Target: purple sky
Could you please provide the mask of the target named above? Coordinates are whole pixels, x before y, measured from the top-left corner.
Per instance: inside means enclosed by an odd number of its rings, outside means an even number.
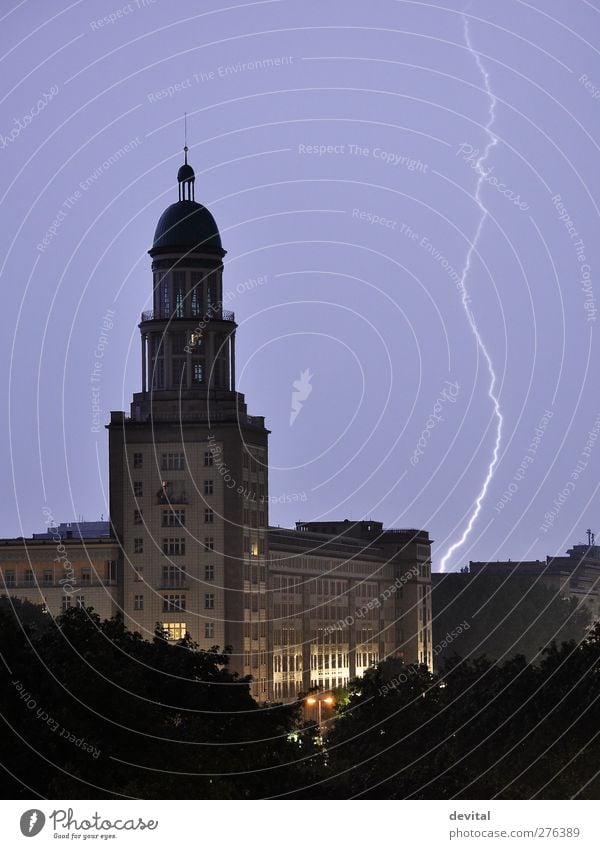
[[[472,315],[498,378],[496,388],[504,423],[498,463],[471,534],[446,565],[457,569],[470,559],[542,557],[583,539],[588,525],[597,531],[600,406],[595,310],[600,298],[597,197],[599,192],[597,128],[600,115],[600,53],[592,41],[600,26],[599,0],[472,1],[467,12],[472,51],[466,49],[462,3],[382,2],[296,2],[281,0],[233,5],[157,0],[52,2],[3,3],[0,29],[2,84],[0,122],[3,314],[7,330],[0,339],[7,414],[2,418],[4,494],[0,534],[11,537],[44,529],[44,505],[60,520],[107,516],[107,443],[104,428],[94,429],[91,375],[106,310],[115,311],[103,350],[100,397],[102,425],[112,409],[126,409],[140,382],[139,314],[152,298],[148,250],[161,210],[176,199],[175,175],[182,158],[182,114],[188,112],[190,160],[196,171],[196,197],[215,214],[226,250],[225,286],[238,322],[238,383],[253,414],[266,416],[271,442],[271,522],[288,526],[298,519],[373,517],[395,527],[426,527],[435,540],[434,565],[463,532],[490,465],[496,430],[487,364],[467,319],[457,284],[483,212],[474,198],[478,177],[476,161],[492,138],[485,128],[495,98],[492,145],[479,198],[488,212],[466,279]],[[290,427],[292,385],[307,368],[313,390]],[[128,143],[129,151],[108,163]]]

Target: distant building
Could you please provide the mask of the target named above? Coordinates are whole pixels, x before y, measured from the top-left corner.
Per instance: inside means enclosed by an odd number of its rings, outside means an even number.
[[[533,580],[538,579],[544,584],[566,596],[574,598],[588,606],[593,620],[600,620],[600,546],[593,544],[593,534],[587,544],[581,543],[575,545],[566,552],[566,556],[547,556],[544,561],[511,561],[469,562],[469,572],[474,575],[481,575],[485,574],[527,576]]]

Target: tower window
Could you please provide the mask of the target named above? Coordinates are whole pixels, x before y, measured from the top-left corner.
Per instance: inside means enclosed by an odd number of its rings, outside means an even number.
[[[161,317],[166,318],[170,317],[170,307],[168,277],[165,275],[160,282],[159,291]]]
[[[204,367],[202,363],[197,362],[193,364],[193,383],[204,383]]]
[[[194,286],[191,295],[191,311],[193,317],[200,317],[202,314],[202,304],[200,294],[197,286]],[[189,344],[196,344],[195,342]]]

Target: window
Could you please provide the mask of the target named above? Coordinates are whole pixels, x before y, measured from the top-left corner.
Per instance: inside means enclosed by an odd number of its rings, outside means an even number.
[[[4,572],[4,577],[6,586],[16,586],[16,575],[15,570],[11,569]]]
[[[81,583],[89,585],[91,582],[91,572],[89,568],[86,567],[81,569]]]
[[[133,469],[141,469],[143,466],[143,454],[138,452],[133,454]]]
[[[207,480],[204,480],[204,495],[213,495],[214,491],[214,485],[213,480]]]
[[[133,520],[133,524],[135,525],[139,525],[143,524],[143,511],[139,510],[135,509],[137,510],[134,510]]]
[[[34,575],[33,570],[29,569],[26,569],[24,575],[24,581],[25,585],[29,585],[30,586],[34,584]]]
[[[194,362],[193,367],[192,378],[194,383],[204,383],[204,367],[202,363],[198,362]]]
[[[166,275],[161,279],[159,291],[159,296],[161,313],[161,317],[166,318],[170,317],[170,310],[169,287],[167,275]]]
[[[134,480],[133,485],[134,496],[139,497],[143,496],[143,482],[141,481],[135,481]]]
[[[193,317],[200,317],[202,313],[202,306],[200,296],[197,285],[192,289],[191,296],[191,311]],[[195,344],[194,342],[189,344]]]
[[[212,565],[206,565],[205,568],[205,579],[206,581],[210,581],[214,580],[214,566]]]
[[[175,641],[183,639],[187,633],[186,622],[178,622],[174,623],[168,622],[170,623],[162,623],[162,628],[166,633],[167,639]]]
[[[62,611],[65,612],[71,607],[71,597],[69,596],[65,596],[62,600]]]
[[[161,469],[166,470],[184,470],[185,466],[185,457],[183,452],[169,452],[161,455]]]
[[[45,569],[43,573],[43,581],[44,585],[48,586],[53,584],[53,574],[52,569]]]
[[[214,594],[212,593],[209,593],[205,594],[205,603],[204,605],[205,609],[214,609]]]
[[[204,637],[207,639],[212,639],[214,636],[214,623],[210,622],[206,622],[204,626]]]
[[[258,541],[252,541],[251,544],[251,555],[254,556],[258,556],[259,552],[259,550]]]
[[[171,594],[163,597],[163,612],[175,612],[186,609],[186,599],[185,595],[177,594]]]
[[[135,610],[139,611],[144,610],[144,596],[142,595],[135,595],[134,598],[134,610]]]
[[[143,553],[144,543],[144,542],[143,538],[134,538],[134,552],[135,554],[139,554]]]
[[[85,596],[83,595],[77,595],[76,598],[76,606],[79,608],[84,608],[85,606]]]
[[[183,318],[185,314],[185,272],[174,272],[174,317],[179,318]]]
[[[112,583],[117,581],[117,560],[107,560],[106,563],[106,572],[107,580]]]
[[[183,587],[186,582],[186,573],[185,566],[181,566],[181,567],[171,564],[162,568],[162,583],[164,587]]]
[[[163,553],[170,555],[185,555],[185,538],[163,538]]]
[[[213,466],[213,457],[211,452],[209,451],[205,451],[204,454],[204,465],[205,467],[209,467]]]
[[[172,527],[185,526],[185,509],[171,509],[162,511],[162,527]]]
[[[208,508],[204,510],[204,522],[207,523],[213,523],[214,521],[214,513],[212,509]]]
[[[134,581],[138,582],[142,582],[143,580],[143,567],[140,566],[135,569],[134,570]]]
[[[205,537],[204,540],[204,547],[206,551],[214,551],[214,538],[212,537]]]

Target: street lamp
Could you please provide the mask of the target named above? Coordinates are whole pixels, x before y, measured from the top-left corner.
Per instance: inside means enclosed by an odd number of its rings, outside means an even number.
[[[331,696],[310,696],[305,699],[307,705],[313,706],[317,704],[317,709],[318,723],[319,729],[321,729],[322,723],[322,704],[324,703],[330,706],[334,704],[334,698]]]

